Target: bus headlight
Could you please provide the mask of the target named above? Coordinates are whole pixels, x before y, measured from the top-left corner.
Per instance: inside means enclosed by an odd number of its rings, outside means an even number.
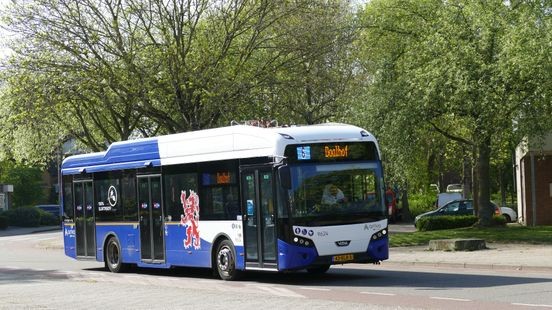
[[[307,238],[296,236],[293,239],[294,244],[298,246],[307,247],[312,247],[314,246],[314,242],[311,240]]]
[[[371,238],[372,240],[373,241],[385,238],[387,235],[387,230],[386,228],[374,233]]]

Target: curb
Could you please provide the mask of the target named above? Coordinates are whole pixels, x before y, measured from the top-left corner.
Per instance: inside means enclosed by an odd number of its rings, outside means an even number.
[[[544,272],[548,272],[552,273],[552,267],[544,266],[511,265],[491,264],[484,264],[462,263],[438,262],[409,262],[405,261],[399,262],[393,262],[385,261],[380,264],[390,266],[409,266],[428,267],[451,268],[458,268],[486,270],[509,271],[525,271]]]
[[[53,226],[31,227],[21,227],[9,226],[8,228],[4,230],[0,230],[0,237],[14,236],[18,235],[31,234],[50,231],[54,231],[59,230],[60,234],[62,230],[60,226]]]

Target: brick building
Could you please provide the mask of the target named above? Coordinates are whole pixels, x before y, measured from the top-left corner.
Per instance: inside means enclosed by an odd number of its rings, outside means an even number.
[[[529,139],[521,143],[516,149],[516,162],[515,166],[516,170],[517,204],[517,209],[519,221],[527,226],[548,225],[552,225],[552,133],[545,138],[544,144],[539,143],[537,144]]]

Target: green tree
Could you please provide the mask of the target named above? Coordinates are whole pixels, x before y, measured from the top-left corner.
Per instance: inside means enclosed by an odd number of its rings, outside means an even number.
[[[4,161],[0,161],[0,183],[14,185],[14,190],[12,200],[14,207],[28,206],[37,204],[43,202],[47,197],[43,187],[42,176],[42,170],[39,168],[31,168],[20,165],[17,165],[12,162]]]
[[[354,99],[355,87],[358,77],[355,73],[355,58],[352,52],[354,40],[357,34],[355,16],[350,3],[346,1],[304,1],[302,6],[293,13],[278,21],[271,30],[276,38],[276,52],[284,54],[282,61],[272,63],[267,73],[268,79],[254,100],[263,103],[264,110],[280,119],[293,123],[313,124],[341,120],[347,117],[351,103]],[[268,57],[274,57],[272,53]]]
[[[258,117],[285,117],[291,121],[312,123],[327,120],[338,115],[347,102],[353,67],[348,47],[352,37],[353,14],[347,1],[328,2],[312,1],[288,2],[262,0],[258,1],[226,1],[198,0],[165,1],[157,0],[98,1],[82,0],[30,0],[12,3],[4,17],[10,30],[17,34],[13,47],[15,54],[4,66],[1,78],[6,82],[2,92],[0,118],[11,125],[3,128],[4,157],[20,160],[43,162],[55,154],[57,146],[69,137],[74,137],[86,148],[93,151],[103,150],[112,142],[135,137],[187,131],[229,124],[231,120]]]
[[[547,46],[551,40],[550,2],[500,1],[414,1],[376,0],[367,4],[363,16],[363,37],[361,42],[367,59],[364,66],[373,81],[373,92],[382,103],[371,108],[377,111],[388,112],[404,132],[390,135],[396,138],[405,135],[412,139],[409,146],[416,142],[418,137],[431,130],[466,146],[466,150],[473,154],[477,172],[476,178],[480,225],[490,225],[493,210],[489,207],[490,193],[489,164],[494,151],[505,141],[519,141],[520,137],[529,133],[537,136],[550,127],[550,93],[552,54]],[[402,146],[401,158],[406,161],[408,147]]]

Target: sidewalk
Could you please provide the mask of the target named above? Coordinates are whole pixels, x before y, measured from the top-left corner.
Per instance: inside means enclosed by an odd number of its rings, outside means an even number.
[[[514,244],[492,243],[486,242],[487,249],[475,251],[430,251],[428,245],[422,246],[396,247],[390,248],[389,259],[381,264],[384,264],[447,267],[474,268],[485,269],[510,270],[522,270],[543,271],[552,272],[552,245]],[[390,235],[398,233],[407,233],[416,231],[414,225],[401,223],[389,225]]]
[[[10,236],[21,235],[36,233],[41,232],[52,231],[59,230],[61,233],[61,226],[52,226],[30,227],[18,227],[10,226],[6,229],[0,229],[0,237]]]
[[[452,267],[514,271],[516,270],[535,271],[541,271],[552,272],[552,245],[510,244],[486,243],[487,249],[475,251],[430,251],[427,246],[396,247],[390,248],[389,259],[381,264],[420,266]]]

